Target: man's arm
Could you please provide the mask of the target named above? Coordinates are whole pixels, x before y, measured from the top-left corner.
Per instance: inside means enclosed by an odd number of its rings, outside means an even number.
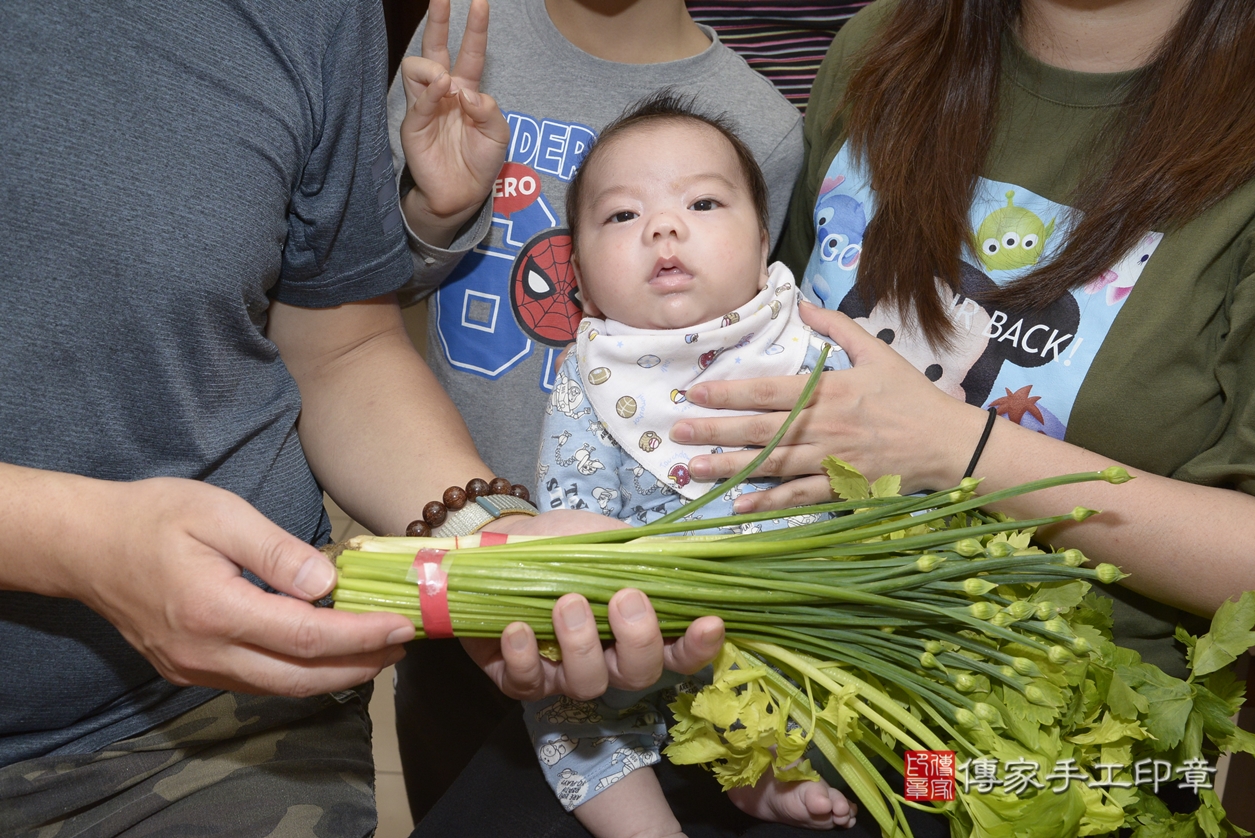
[[[352,518],[377,534],[401,534],[428,501],[439,499],[449,485],[465,485],[472,477],[494,478],[479,456],[459,414],[409,340],[396,301],[389,296],[325,309],[310,309],[272,303],[268,333],[300,388],[303,403],[298,429],[304,451],[321,485]],[[518,483],[518,476],[501,475]]]
[[[407,338],[394,296],[390,296],[326,309],[307,309],[272,303],[268,334],[280,350],[301,391],[303,406],[298,428],[306,454],[321,484],[350,515],[376,533],[402,532],[426,502],[438,498],[449,485],[463,485],[474,476],[490,477],[459,415]],[[656,682],[664,665],[674,671],[693,672],[712,660],[722,642],[722,624],[714,617],[697,620],[684,637],[664,646],[652,608],[640,591],[624,590],[609,605],[609,621],[617,642],[603,651],[587,601],[571,593],[556,602],[554,628],[564,656],[559,665],[540,657],[532,630],[520,622],[508,627],[501,641],[466,642],[473,657],[509,696],[535,699],[558,692],[584,699],[602,694],[608,682],[625,689],[642,689]],[[555,534],[610,525],[608,519],[588,513],[561,511],[530,520],[515,515],[493,524],[493,530]]]

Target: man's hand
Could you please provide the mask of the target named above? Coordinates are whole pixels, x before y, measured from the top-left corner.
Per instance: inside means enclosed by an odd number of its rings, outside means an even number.
[[[715,617],[703,617],[692,623],[682,638],[664,641],[651,603],[638,589],[624,589],[613,595],[608,606],[609,623],[616,643],[603,648],[589,603],[579,594],[569,594],[557,600],[553,612],[553,627],[562,652],[561,664],[541,657],[533,630],[524,623],[512,623],[499,639],[463,639],[464,647],[504,693],[516,699],[533,700],[559,693],[579,699],[592,699],[602,694],[608,686],[631,690],[646,689],[657,681],[664,668],[685,674],[695,672],[713,660],[723,643],[723,622]]]
[[[405,58],[399,67],[408,107],[399,131],[408,169],[416,185],[402,200],[402,209],[411,228],[423,241],[442,248],[451,243],[459,228],[477,212],[489,193],[503,163],[510,135],[508,125],[492,97],[478,91],[487,45],[488,7],[486,0],[473,0],[455,65],[451,63],[448,48],[449,0],[433,0],[429,6],[422,42],[422,55]]]
[[[398,645],[414,637],[413,626],[406,618],[392,614],[361,615],[315,607],[308,602],[328,594],[335,583],[335,568],[318,550],[285,532],[242,499],[222,489],[192,480],[158,478],[129,483],[116,483],[83,480],[78,497],[82,507],[96,510],[76,540],[73,535],[60,567],[63,589],[55,593],[79,599],[106,618],[172,683],[245,691],[301,696],[339,690],[370,680],[379,670],[404,656]],[[243,566],[289,597],[266,593],[240,576]]]
[[[684,637],[664,641],[659,630],[656,615],[647,597],[637,589],[623,589],[609,601],[608,616],[615,643],[603,647],[588,600],[577,594],[568,594],[557,601],[552,614],[555,633],[563,654],[561,664],[541,657],[533,630],[523,622],[510,624],[500,639],[462,639],[465,649],[507,695],[528,701],[558,693],[581,699],[596,698],[609,686],[632,690],[646,688],[657,681],[664,668],[686,674],[698,671],[716,657],[723,640],[723,623],[716,617],[703,617],[692,624]],[[551,535],[574,534],[628,526],[615,519],[588,512],[557,510],[536,517],[506,516],[491,525],[493,530],[518,534]]]

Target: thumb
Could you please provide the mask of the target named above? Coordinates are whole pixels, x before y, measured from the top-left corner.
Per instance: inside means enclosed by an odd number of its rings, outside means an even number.
[[[290,534],[267,518],[241,498],[230,496],[228,513],[218,520],[230,521],[229,525],[218,529],[201,540],[241,567],[248,569],[276,590],[304,600],[316,600],[330,593],[336,582],[337,575],[333,563],[316,548]]]
[[[688,628],[683,636],[664,646],[664,669],[683,674],[691,674],[697,672],[714,660],[723,645],[724,637],[724,625],[718,617],[706,616],[694,621]]]
[[[487,94],[464,87],[459,89],[463,110],[470,118],[478,131],[500,145],[508,145],[510,138],[509,127],[494,98]]]
[[[407,104],[407,114],[416,113],[424,117],[424,121],[430,118],[442,97],[449,93],[453,82],[445,68],[432,61],[418,57],[410,56],[403,60],[399,68]]]
[[[882,341],[870,334],[855,321],[840,311],[821,308],[803,300],[799,308],[803,321],[818,333],[827,336],[848,354],[852,365],[857,365],[867,359],[869,353],[884,345]]]

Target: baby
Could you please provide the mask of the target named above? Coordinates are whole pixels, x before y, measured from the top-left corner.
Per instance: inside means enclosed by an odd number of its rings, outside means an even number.
[[[709,449],[670,442],[667,431],[678,418],[704,415],[705,409],[686,403],[685,390],[700,381],[810,372],[823,344],[797,317],[797,287],[784,265],[767,266],[768,244],[766,188],[753,156],[722,119],[695,114],[687,102],[664,92],[642,102],[602,131],[567,192],[567,215],[573,241],[572,264],[585,313],[575,346],[561,368],[545,420],[536,497],[542,508],[589,508],[634,524],[647,523],[704,494],[710,486],[689,475],[688,458]],[[596,703],[554,698],[525,705],[525,716],[545,774],[564,805],[598,838],[681,835],[680,828],[651,770],[667,734],[659,695],[680,680],[669,673],[650,693],[610,692]],[[758,786],[728,792],[738,807],[755,817],[817,829],[853,825],[856,807],[824,782],[782,783],[767,775]],[[729,515],[736,496],[773,483],[766,479],[737,486],[694,514],[696,518]],[[825,367],[849,367],[844,353],[836,350]],[[756,523],[755,528],[802,523],[787,520]]]

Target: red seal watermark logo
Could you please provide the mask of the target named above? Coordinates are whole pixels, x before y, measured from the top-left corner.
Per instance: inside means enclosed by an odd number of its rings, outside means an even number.
[[[955,799],[955,753],[951,751],[907,750],[904,758],[905,799],[912,801],[950,801]]]

